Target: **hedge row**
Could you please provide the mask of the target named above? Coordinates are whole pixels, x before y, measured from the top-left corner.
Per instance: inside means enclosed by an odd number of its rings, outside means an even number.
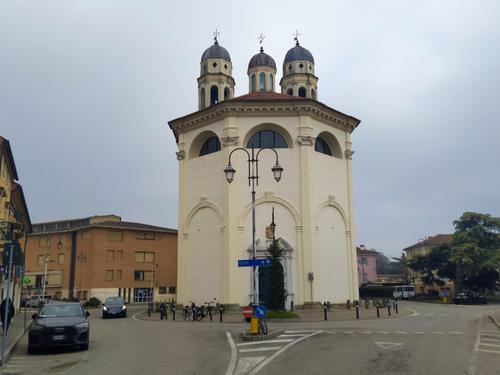
[[[393,288],[391,287],[361,287],[360,286],[359,291],[360,298],[392,298],[393,296]]]

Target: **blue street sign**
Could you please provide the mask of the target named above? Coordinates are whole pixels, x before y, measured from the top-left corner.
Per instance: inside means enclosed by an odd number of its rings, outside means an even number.
[[[243,260],[238,260],[238,267],[244,267],[263,266],[270,266],[272,262],[270,259],[247,259]]]
[[[267,311],[264,306],[259,304],[255,309],[255,316],[259,318],[264,318],[266,316],[267,312]]]

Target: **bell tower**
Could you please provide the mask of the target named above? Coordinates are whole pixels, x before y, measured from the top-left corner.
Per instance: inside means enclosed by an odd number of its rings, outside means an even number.
[[[232,65],[230,56],[227,50],[218,43],[218,31],[214,31],[214,44],[205,50],[201,58],[200,67],[200,77],[197,79],[198,83],[198,106],[199,110],[207,108],[224,100],[231,99],[234,95],[234,90],[235,82],[232,76]]]

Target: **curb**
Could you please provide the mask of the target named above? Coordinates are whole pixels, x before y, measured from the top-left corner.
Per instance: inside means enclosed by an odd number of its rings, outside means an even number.
[[[263,341],[270,340],[274,338],[284,331],[281,329],[279,329],[274,331],[270,332],[266,335],[255,335],[251,334],[246,331],[241,332],[239,336],[242,340],[243,341]]]
[[[22,330],[12,341],[10,345],[6,349],[5,353],[4,354],[3,364],[2,368],[8,362],[13,351],[17,346],[18,343],[22,338],[29,330],[31,326],[32,322],[31,322],[27,325],[26,330]]]
[[[500,322],[496,319],[494,315],[489,315],[489,317],[492,321],[497,327],[499,330],[500,328]]]

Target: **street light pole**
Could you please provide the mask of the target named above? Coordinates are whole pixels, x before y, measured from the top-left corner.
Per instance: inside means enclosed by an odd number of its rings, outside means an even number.
[[[266,147],[259,149],[256,154],[253,146],[250,154],[246,148],[237,148],[231,151],[229,155],[228,165],[224,170],[227,182],[230,183],[234,180],[234,176],[236,172],[231,163],[231,157],[234,152],[242,150],[247,154],[248,170],[248,182],[252,189],[251,193],[252,197],[252,259],[256,260],[256,218],[255,214],[256,208],[256,198],[255,185],[258,185],[258,181],[259,177],[258,172],[258,157],[260,152],[267,149],[273,151],[276,157],[275,165],[271,168],[276,182],[280,181],[283,170],[283,168],[279,165],[278,154],[274,148]],[[253,304],[257,304],[257,268],[254,264],[252,267],[252,300]]]

